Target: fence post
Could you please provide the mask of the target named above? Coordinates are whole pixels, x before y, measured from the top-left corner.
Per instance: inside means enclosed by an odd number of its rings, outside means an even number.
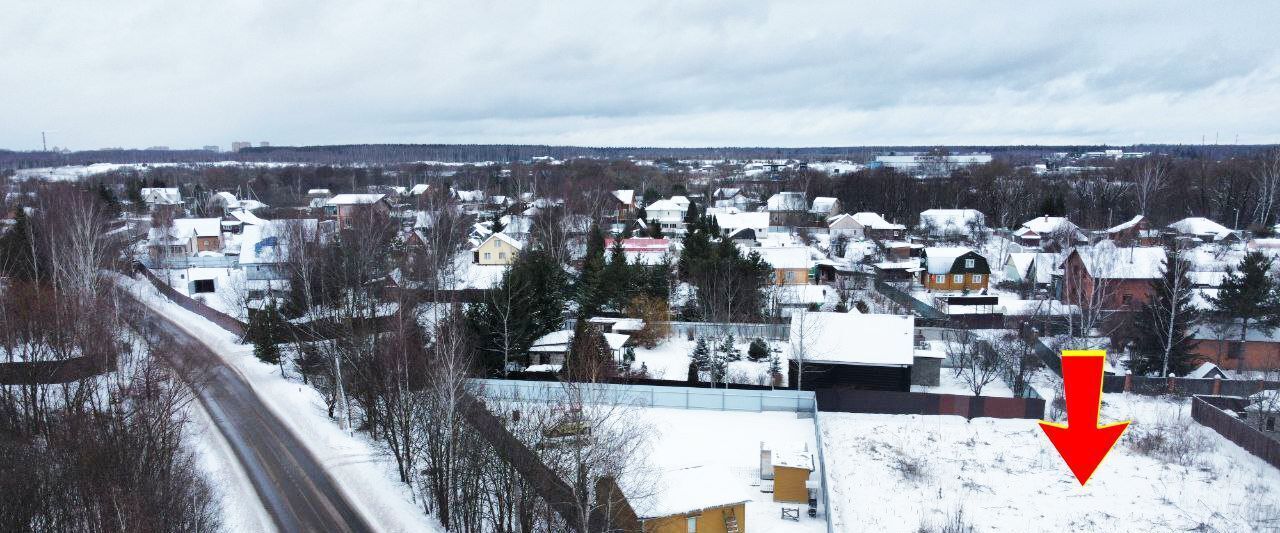
[[[1126,371],[1123,389],[1123,392],[1130,392],[1132,389],[1132,371]]]

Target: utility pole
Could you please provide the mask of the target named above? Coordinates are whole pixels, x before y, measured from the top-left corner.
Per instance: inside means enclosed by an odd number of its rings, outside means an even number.
[[[47,144],[46,132],[42,130],[41,134],[42,138],[42,151],[46,152],[48,151]]]

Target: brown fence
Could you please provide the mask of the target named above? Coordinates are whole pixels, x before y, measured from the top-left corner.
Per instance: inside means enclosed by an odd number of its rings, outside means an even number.
[[[30,385],[67,383],[77,381],[115,370],[116,364],[114,358],[105,361],[97,357],[82,356],[64,360],[29,362],[10,362],[0,363],[0,385]]]
[[[1129,392],[1145,395],[1163,395],[1170,394],[1183,396],[1202,395],[1200,396],[1214,395],[1247,397],[1263,390],[1280,389],[1280,382],[1261,380],[1230,380],[1207,378],[1168,378],[1127,375],[1123,376],[1104,376],[1103,391],[1108,393]]]
[[[230,316],[216,310],[179,292],[157,277],[143,264],[135,262],[134,267],[136,271],[141,273],[164,295],[182,307],[207,319],[226,330],[240,337],[244,336],[246,324]]]
[[[844,388],[830,388],[815,391],[819,411],[861,413],[941,415],[955,415],[970,418],[980,417],[1041,419],[1044,415],[1045,401],[1039,398],[1009,398],[892,391],[873,391]]]
[[[1197,422],[1216,431],[1224,437],[1275,467],[1280,469],[1280,442],[1272,438],[1229,413],[1220,409],[1204,399],[1195,396],[1192,402],[1192,418]]]

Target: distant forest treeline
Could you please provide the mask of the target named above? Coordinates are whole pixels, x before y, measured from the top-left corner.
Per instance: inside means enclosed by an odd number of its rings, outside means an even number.
[[[265,162],[289,162],[336,165],[357,164],[389,164],[422,161],[507,163],[545,156],[561,159],[584,157],[607,159],[637,158],[644,159],[790,159],[807,160],[846,159],[861,161],[886,152],[924,152],[936,146],[799,147],[793,148],[771,147],[670,148],[656,147],[601,147],[481,144],[365,144],[356,145],[253,147],[232,153],[201,150],[143,150],[119,149],[58,152],[0,150],[0,169],[9,169],[101,163],[194,163],[224,161]],[[987,152],[1013,164],[1028,164],[1054,152],[1077,152],[1117,148],[1099,145],[1051,146],[972,146],[945,146],[951,153]],[[1164,145],[1154,144],[1123,147],[1128,150],[1163,153],[1176,157],[1218,159],[1252,155],[1270,146],[1264,145]]]

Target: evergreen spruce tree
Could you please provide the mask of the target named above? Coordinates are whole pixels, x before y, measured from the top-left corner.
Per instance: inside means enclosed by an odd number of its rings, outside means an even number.
[[[724,355],[720,353],[712,354],[709,364],[708,370],[711,383],[725,383],[727,373],[728,361]]]
[[[607,294],[603,287],[604,271],[606,266],[604,253],[605,249],[604,234],[598,225],[593,225],[587,240],[587,252],[584,260],[581,274],[577,286],[578,318],[586,319],[598,315],[601,309],[606,302]]]
[[[284,337],[284,320],[274,302],[269,302],[259,311],[250,314],[247,336],[254,346],[253,352],[256,358],[265,363],[275,365],[282,365],[280,350],[278,344]]]
[[[1273,261],[1261,252],[1256,251],[1247,253],[1238,267],[1227,271],[1227,276],[1220,286],[1217,296],[1208,298],[1218,313],[1231,320],[1239,323],[1240,340],[1244,341],[1251,326],[1269,334],[1273,330],[1280,325],[1280,284],[1270,273]]]
[[[620,310],[629,302],[633,292],[631,270],[631,265],[628,264],[621,239],[615,239],[610,250],[609,261],[602,272],[600,288],[601,296],[607,306],[614,310]]]
[[[776,386],[781,383],[782,374],[781,371],[780,359],[775,355],[770,355],[769,360],[768,371],[772,384]]]
[[[1200,315],[1192,305],[1193,290],[1189,276],[1190,264],[1184,259],[1176,256],[1165,263],[1161,277],[1152,281],[1152,298],[1143,304],[1141,311],[1135,317],[1134,324],[1136,332],[1133,355],[1129,363],[1130,368],[1137,374],[1155,374],[1164,376],[1169,374],[1184,375],[1193,369],[1195,341],[1192,336]]]
[[[25,209],[20,206],[16,208],[15,224],[0,236],[0,272],[16,281],[35,281],[37,269],[37,258],[33,253],[31,236],[33,231],[32,224],[26,215]]]
[[[741,354],[735,345],[735,339],[733,335],[729,333],[722,341],[717,351],[723,356],[726,361],[736,361],[741,360]]]
[[[694,363],[690,362],[688,366],[687,377],[687,382],[692,383],[700,383],[699,371],[699,367]]]
[[[769,357],[769,349],[767,344],[762,338],[757,338],[752,340],[748,348],[747,356],[750,361],[757,362]]]
[[[107,218],[114,220],[120,216],[122,209],[120,202],[117,199],[114,192],[103,183],[99,183],[99,189],[98,191],[99,197],[104,207],[104,211]]]
[[[691,363],[701,370],[706,370],[710,368],[711,354],[705,339],[699,336],[694,349],[690,357]]]

